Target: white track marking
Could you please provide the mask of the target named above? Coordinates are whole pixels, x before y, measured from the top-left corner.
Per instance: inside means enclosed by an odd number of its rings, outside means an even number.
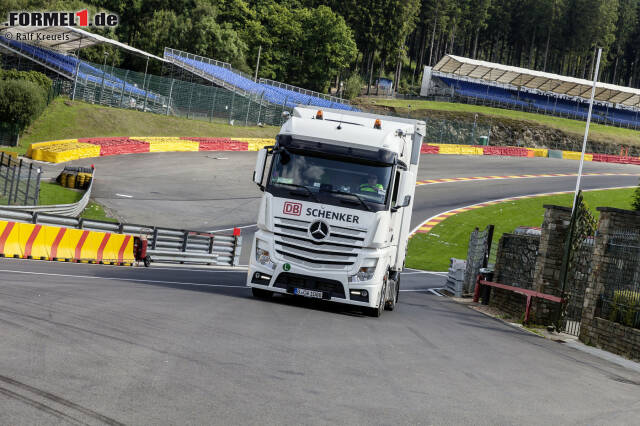
[[[120,197],[129,198],[133,198],[133,196],[131,195],[116,193],[115,195]]]
[[[439,297],[443,297],[443,295],[438,292],[439,291],[436,291],[440,289],[430,289],[429,291]]]
[[[21,271],[0,269],[0,272],[9,273],[29,275],[48,276],[56,277],[73,278],[94,280],[98,279],[127,282],[134,282],[149,283],[178,285],[211,287],[232,288],[239,288],[248,289],[248,287],[241,285],[206,284],[202,283],[180,282],[174,281],[152,280],[144,279],[103,277],[79,275],[64,274],[46,273],[25,271]]]
[[[523,198],[538,196],[543,196],[560,195],[574,193],[574,191],[561,191],[559,192],[548,192],[538,193],[502,198],[500,199],[488,200],[470,205],[461,206],[439,213],[423,221],[412,230],[409,235],[413,235],[426,223],[446,213],[461,209],[492,202],[497,202],[514,201]],[[599,191],[604,190],[619,189],[636,188],[636,186],[623,186],[619,187],[614,187],[590,189],[583,189],[582,192]]]

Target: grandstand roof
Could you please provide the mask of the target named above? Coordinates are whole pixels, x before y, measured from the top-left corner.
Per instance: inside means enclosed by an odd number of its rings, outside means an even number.
[[[43,33],[52,36],[50,40],[24,40],[25,43],[33,44],[45,48],[52,49],[66,53],[81,48],[89,47],[98,44],[106,43],[135,54],[160,61],[164,61],[164,59],[115,40],[77,28],[69,26],[53,27],[32,27],[10,26],[0,26],[0,35],[6,33],[10,33],[13,40],[21,41],[16,36],[16,34],[38,33]]]
[[[576,96],[590,99],[593,82],[588,80],[570,77],[523,68],[515,67],[451,55],[446,55],[433,67],[435,71],[463,76],[471,78],[523,87],[572,96]],[[631,106],[640,106],[640,90],[633,88],[598,82],[596,85],[595,100]]]

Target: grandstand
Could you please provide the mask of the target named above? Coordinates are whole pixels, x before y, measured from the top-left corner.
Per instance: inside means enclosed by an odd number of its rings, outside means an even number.
[[[196,75],[217,85],[236,92],[244,96],[254,97],[266,102],[291,108],[301,104],[329,108],[348,110],[358,110],[342,99],[266,79],[255,81],[249,76],[232,68],[230,64],[165,47],[164,54],[164,59]]]
[[[94,84],[128,97],[127,101],[130,105],[130,98],[135,97],[144,100],[144,98],[153,103],[157,103],[162,104],[162,97],[142,89],[138,88],[136,84],[129,83],[107,72],[102,70],[86,61],[80,60],[73,56],[17,41],[0,38],[2,44],[12,52],[33,60],[57,74],[70,80],[74,80],[77,72],[78,80],[81,85]]]
[[[421,96],[443,95],[455,101],[510,109],[514,109],[575,119],[586,120],[588,113],[588,99],[591,93],[592,85],[591,81],[471,59],[446,54],[433,68],[425,67]],[[640,125],[640,89],[597,83],[592,120],[604,124],[637,129]]]

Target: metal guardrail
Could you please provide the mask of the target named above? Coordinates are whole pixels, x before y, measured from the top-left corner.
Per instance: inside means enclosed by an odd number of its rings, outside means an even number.
[[[89,188],[88,188],[81,199],[75,203],[68,204],[46,205],[18,206],[0,206],[0,209],[7,211],[12,211],[30,213],[43,213],[75,218],[81,214],[89,203],[90,198],[95,176],[95,170]],[[2,214],[0,214],[0,218],[2,218]]]
[[[142,225],[118,223],[84,219],[34,211],[22,211],[10,210],[0,207],[0,220],[5,220],[56,226],[102,232],[108,232],[146,237],[148,244],[147,252],[152,262],[168,262],[202,264],[225,266],[238,266],[242,243],[242,237],[233,235],[222,235],[193,231]]]

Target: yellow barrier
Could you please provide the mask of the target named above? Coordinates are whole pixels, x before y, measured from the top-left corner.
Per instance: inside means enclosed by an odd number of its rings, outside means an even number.
[[[144,141],[149,143],[149,152],[184,152],[199,151],[199,142],[187,140],[183,140],[178,137],[130,137],[133,139]]]
[[[50,226],[14,222],[0,221],[0,255],[7,257],[12,257],[97,263],[124,264],[130,264],[134,263],[133,246],[133,237],[128,235],[89,231]]]
[[[533,156],[536,157],[548,157],[548,149],[540,148],[526,148],[529,152],[533,152],[534,153]]]
[[[562,159],[580,160],[581,156],[581,152],[566,151],[562,151]],[[593,161],[593,154],[585,154],[585,161]]]
[[[11,157],[16,160],[18,156],[16,152],[10,151],[4,149],[0,149],[0,153],[4,153],[4,158]]]
[[[65,140],[60,140],[43,142],[35,143],[30,144],[30,145],[27,151],[27,157],[32,158],[33,158],[32,155],[34,150],[46,147],[60,144],[64,144],[77,142],[77,139],[67,139]]]
[[[483,155],[483,151],[482,147],[476,147],[467,145],[453,144],[431,144],[429,145],[439,146],[439,154],[462,155]]]
[[[275,140],[271,138],[231,138],[234,140],[248,143],[248,151],[257,151],[267,146],[271,146],[275,145]]]
[[[75,142],[66,142],[68,143],[63,143],[45,146],[33,149],[31,158],[35,160],[57,163],[85,158],[98,157],[100,156],[100,146],[92,144]]]

